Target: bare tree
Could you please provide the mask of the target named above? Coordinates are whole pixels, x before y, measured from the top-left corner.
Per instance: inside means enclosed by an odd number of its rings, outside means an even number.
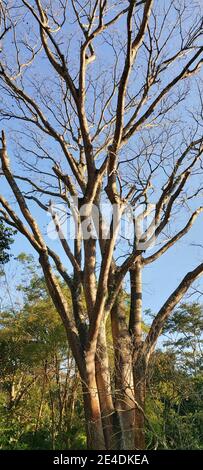
[[[203,208],[197,202],[202,193],[200,178],[202,171],[202,134],[201,69],[203,48],[200,43],[203,30],[200,1],[162,0],[124,1],[90,0],[86,2],[59,0],[6,0],[1,2],[1,54],[0,59],[1,121],[6,122],[10,148],[8,149],[3,131],[1,152],[2,176],[7,182],[3,186],[11,201],[0,195],[0,218],[27,238],[38,255],[50,295],[64,325],[70,347],[79,371],[83,391],[88,447],[98,449],[145,449],[144,429],[145,413],[145,383],[149,359],[166,320],[191,285],[203,272],[203,262],[188,272],[160,309],[145,338],[142,331],[142,270],[159,258],[190,230]],[[106,336],[106,321],[110,318],[112,330],[114,361],[114,372],[109,363],[110,351]],[[54,248],[45,230],[46,221],[50,226],[50,217],[59,236]],[[71,311],[61,290],[59,276],[70,290],[72,302]],[[73,223],[77,234],[73,238],[64,233],[64,226]],[[111,216],[109,224],[105,219],[104,203],[108,205]],[[126,307],[126,288],[130,295],[130,314]],[[131,228],[123,231],[121,226],[128,220]],[[15,158],[15,163],[10,166],[9,155]]]

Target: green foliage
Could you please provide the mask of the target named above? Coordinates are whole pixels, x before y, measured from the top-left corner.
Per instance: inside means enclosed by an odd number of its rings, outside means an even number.
[[[183,304],[176,310],[167,323],[164,329],[164,339],[162,349],[157,351],[152,358],[148,383],[148,390],[147,411],[152,429],[148,425],[148,439],[149,447],[156,444],[159,448],[180,449],[203,449],[203,387],[202,364],[202,340],[203,310],[202,306],[196,303],[191,304]],[[157,432],[155,437],[153,431]]]
[[[9,253],[10,247],[13,242],[13,235],[17,232],[5,226],[4,226],[3,222],[0,219],[0,265],[3,265],[9,261],[10,255]]]
[[[2,312],[0,318],[0,449],[81,449],[86,447],[86,441],[81,388],[75,364],[67,344],[66,334],[49,296],[42,276],[32,256],[21,254],[17,259],[23,268],[22,279],[18,286],[23,298],[23,305],[19,310]],[[178,449],[203,449],[203,409],[202,404],[203,386],[201,345],[202,347],[202,306],[195,303],[181,305],[174,313],[165,327],[160,349],[156,351],[152,357],[147,383],[147,391],[146,414],[148,418],[147,426],[147,440],[148,448]],[[128,295],[123,291],[124,315],[129,316]],[[108,348],[112,348],[111,326],[107,323]],[[71,304],[69,291],[61,285],[67,300]],[[147,333],[147,327],[143,323],[143,331]],[[113,357],[110,352],[110,360],[113,364]]]
[[[49,297],[43,280],[33,262],[33,258],[22,255],[18,259],[23,266],[23,277],[22,282],[19,286],[19,290],[23,293],[24,302],[23,307],[15,312],[6,311],[1,313],[0,320],[0,361],[1,365],[0,380],[0,448],[7,449],[37,449],[68,448],[80,448],[85,445],[85,436],[81,403],[81,395],[76,368],[72,357],[68,349],[65,331]],[[64,288],[64,293],[69,301],[70,295]]]

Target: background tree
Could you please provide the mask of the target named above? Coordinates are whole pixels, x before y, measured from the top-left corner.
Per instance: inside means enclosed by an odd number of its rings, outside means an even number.
[[[203,262],[191,269],[168,297],[154,319],[145,338],[142,333],[142,270],[158,259],[189,231],[202,209],[198,202],[202,190],[200,177],[202,170],[202,114],[199,73],[202,65],[202,24],[201,7],[200,2],[165,0],[160,4],[157,0],[113,2],[102,0],[91,1],[83,6],[77,0],[53,2],[18,0],[14,6],[9,0],[1,3],[2,45],[0,67],[0,76],[2,97],[1,112],[2,120],[12,121],[12,135],[15,139],[15,146],[7,148],[6,139],[3,131],[1,156],[3,181],[11,191],[10,202],[1,194],[1,219],[26,237],[38,254],[49,293],[63,323],[71,350],[79,371],[83,392],[88,447],[99,449],[107,448],[140,449],[145,447],[144,432],[146,377],[149,361],[165,322],[191,285],[203,272]],[[111,317],[115,368],[113,385],[106,341],[106,320]],[[44,215],[49,213],[59,237],[55,248],[44,232]],[[71,213],[78,231],[73,242],[63,231],[63,222],[69,220]],[[72,305],[71,309],[53,269],[53,265],[69,289]],[[131,217],[130,236],[122,232],[118,239],[118,231],[130,210]],[[130,285],[130,317],[126,316],[125,302],[123,292],[125,281]],[[102,204],[107,201],[112,213],[109,225],[105,224]],[[8,155],[15,155],[16,159],[11,169]],[[150,222],[146,227],[141,223],[150,217]],[[154,247],[150,256],[146,250],[150,247]]]
[[[83,445],[85,440],[84,425],[84,420],[81,414],[82,407],[78,404],[81,393],[75,363],[67,344],[64,328],[47,292],[45,283],[34,263],[33,257],[22,254],[18,256],[17,261],[23,268],[22,279],[17,288],[23,295],[21,308],[17,303],[15,308],[3,310],[0,317],[0,362],[1,366],[0,379],[0,413],[1,417],[0,438],[0,448],[35,448],[64,448]]]
[[[85,426],[82,402],[82,391],[78,375],[70,349],[68,349],[64,329],[47,293],[45,284],[39,270],[34,266],[32,257],[21,254],[17,259],[17,263],[23,266],[22,279],[18,288],[24,294],[20,309],[17,303],[15,309],[2,311],[0,318],[0,361],[1,365],[0,384],[0,449],[71,449],[85,447]],[[202,434],[202,357],[201,349],[202,305],[194,304],[182,304],[177,311],[173,312],[170,320],[165,326],[160,347],[151,357],[147,380],[147,399],[145,412],[147,416],[146,446],[150,449],[201,449],[203,445]],[[108,322],[107,331],[110,365],[113,374],[113,346],[110,322]],[[129,316],[129,304],[126,303],[126,315]],[[143,331],[147,334],[148,328],[143,325]],[[129,294],[125,293],[128,301]]]
[[[148,436],[149,441],[158,447],[163,447],[171,449],[202,449],[203,442],[202,427],[202,394],[203,390],[202,375],[202,327],[203,313],[201,304],[193,303],[181,304],[179,308],[174,312],[165,325],[162,340],[162,348],[155,352],[151,359],[150,369],[148,377],[148,414],[151,419],[151,423],[154,431],[156,430],[159,440],[149,427]]]
[[[10,247],[13,242],[13,239],[14,231],[4,225],[3,224],[1,220],[0,222],[0,265],[2,265],[9,261],[9,253]]]

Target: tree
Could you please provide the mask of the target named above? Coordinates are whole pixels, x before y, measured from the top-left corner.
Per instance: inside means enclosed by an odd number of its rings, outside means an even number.
[[[165,325],[162,338],[162,348],[155,352],[152,357],[150,363],[150,370],[148,378],[148,413],[153,430],[157,430],[157,437],[149,427],[148,431],[150,444],[155,443],[161,448],[178,449],[201,449],[203,444],[202,435],[202,349],[202,322],[203,316],[202,305],[194,302],[181,304],[178,309],[174,312]]]
[[[1,153],[2,173],[9,186],[18,208],[1,195],[1,220],[18,230],[27,239],[38,254],[49,293],[64,326],[72,353],[77,365],[82,383],[88,447],[99,449],[121,448],[126,449],[145,448],[144,431],[146,380],[149,361],[166,320],[192,284],[203,272],[203,262],[191,269],[168,297],[154,319],[146,336],[142,333],[142,270],[158,259],[189,231],[202,210],[197,201],[202,189],[198,176],[202,171],[202,152],[200,75],[203,47],[199,44],[203,33],[200,2],[165,0],[161,3],[155,0],[115,2],[105,0],[88,2],[83,6],[77,0],[49,2],[18,0],[15,6],[8,0],[1,3],[2,46],[0,68],[2,99],[1,111],[2,121],[12,121],[12,134],[15,138],[16,171],[12,169],[8,158],[14,151],[7,148],[6,137],[3,131]],[[106,339],[106,320],[111,318],[114,354],[114,375],[110,371],[108,346]],[[50,216],[58,236],[56,250],[44,232],[45,218],[40,213]],[[68,286],[72,301],[71,310],[53,268]],[[128,319],[123,291],[125,281],[129,282],[130,298],[130,314]],[[74,238],[64,233],[64,222],[76,225]],[[105,201],[108,205],[110,223],[104,219],[108,209],[102,208]],[[122,226],[130,218],[130,229],[123,233]],[[148,247],[153,247],[152,255],[147,253]]]
[[[193,376],[201,374],[202,362],[202,347],[203,341],[202,337],[203,323],[203,316],[202,305],[193,302],[192,304],[182,303],[165,325],[164,332],[166,336],[169,331],[170,335],[168,339],[164,341],[164,346],[168,348],[172,351],[176,351],[177,362],[182,370]]]
[[[2,265],[9,261],[9,255],[8,251],[10,250],[10,246],[13,242],[13,238],[12,237],[14,233],[14,231],[2,224],[4,223],[0,220],[0,265]]]
[[[65,331],[58,315],[48,294],[45,283],[37,266],[34,266],[34,260],[32,256],[26,256],[23,252],[15,260],[23,266],[23,272],[21,283],[18,288],[23,294],[21,307],[3,310],[0,315],[0,361],[1,365],[0,380],[0,414],[1,418],[0,435],[0,448],[9,449],[17,448],[21,449],[28,448],[65,448],[81,444],[84,440],[84,426],[82,412],[77,411],[81,395],[81,391],[78,385],[78,374],[75,363],[70,350],[67,346]]]

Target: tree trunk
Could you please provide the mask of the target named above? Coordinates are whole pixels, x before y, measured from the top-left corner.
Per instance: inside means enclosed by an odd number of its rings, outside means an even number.
[[[133,370],[134,385],[135,401],[135,449],[141,450],[145,449],[145,407],[146,385],[146,362],[144,356],[141,355],[134,363]]]
[[[145,435],[144,428],[145,424],[144,413],[145,402],[146,380],[146,362],[145,357],[141,352],[143,343],[142,340],[142,262],[139,256],[134,266],[130,271],[131,296],[129,328],[133,346],[133,371],[134,389],[135,411],[135,429],[134,438],[135,438],[134,445],[137,450],[145,449]]]
[[[82,377],[82,383],[83,395],[85,418],[86,425],[87,443],[87,448],[90,449],[101,450],[106,448],[105,443],[102,421],[101,411],[99,397],[98,389],[96,379],[95,360],[94,356],[90,352],[86,356],[86,369],[84,377]]]
[[[106,333],[105,323],[102,323],[99,334],[97,343],[96,366],[96,378],[98,390],[100,405],[102,420],[104,437],[105,441],[106,449],[117,449],[116,434],[114,427],[116,423],[115,409],[112,397],[111,378],[108,352],[107,348]]]
[[[121,448],[125,450],[130,450],[134,449],[135,418],[134,389],[133,382],[132,365],[131,354],[127,354],[127,344],[123,344],[123,353],[120,354],[119,368],[120,370],[119,375],[116,381],[116,406],[118,413],[121,432]]]
[[[126,313],[120,306],[119,299],[114,306],[111,313],[112,331],[115,361],[115,385],[116,407],[119,419],[120,430],[118,435],[119,443],[119,448],[122,449],[129,450],[134,449],[134,437],[135,415],[134,390],[132,364],[132,347],[131,340],[126,322]]]

